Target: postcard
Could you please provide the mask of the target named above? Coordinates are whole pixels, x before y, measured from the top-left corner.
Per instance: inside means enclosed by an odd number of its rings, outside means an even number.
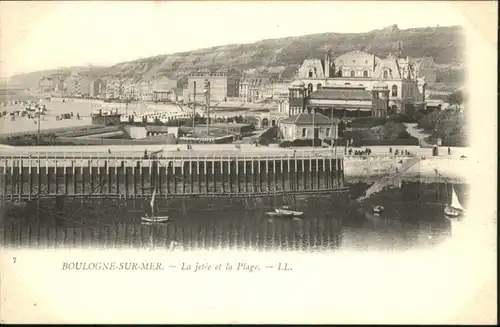
[[[0,262],[0,320],[5,323],[174,323],[209,324],[274,323],[491,324],[496,322],[496,98],[497,12],[493,2],[323,1],[156,1],[28,2],[14,1],[0,3],[1,52],[0,73]]]

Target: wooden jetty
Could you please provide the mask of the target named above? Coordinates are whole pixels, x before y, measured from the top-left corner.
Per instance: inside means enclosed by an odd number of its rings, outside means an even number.
[[[158,197],[180,198],[203,197],[254,197],[273,196],[281,194],[322,194],[347,191],[344,181],[344,169],[343,156],[329,153],[271,154],[247,154],[229,153],[225,155],[211,154],[169,153],[164,157],[146,158],[138,154],[66,153],[33,153],[27,154],[0,154],[0,193],[4,201],[20,201],[63,196],[73,198],[104,198],[129,199],[150,198],[156,184]]]

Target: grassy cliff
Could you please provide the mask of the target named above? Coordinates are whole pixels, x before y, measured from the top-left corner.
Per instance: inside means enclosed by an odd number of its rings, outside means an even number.
[[[137,80],[157,76],[166,76],[179,79],[182,85],[190,71],[200,68],[232,67],[250,74],[288,79],[293,78],[298,67],[306,57],[314,57],[323,58],[326,50],[330,49],[333,56],[338,56],[344,53],[355,50],[363,50],[382,57],[397,51],[399,40],[403,44],[403,55],[412,57],[431,56],[435,58],[436,63],[444,66],[460,64],[465,60],[461,47],[463,43],[463,30],[460,26],[416,28],[400,30],[395,24],[383,29],[354,34],[328,33],[264,40],[249,44],[238,44],[219,46],[186,52],[163,55],[127,62],[119,63],[110,67],[101,67],[91,68],[87,73],[93,76],[100,76],[125,80]],[[28,81],[37,83],[41,76],[50,74],[56,71],[46,71],[14,76],[9,83],[17,85],[26,85]]]

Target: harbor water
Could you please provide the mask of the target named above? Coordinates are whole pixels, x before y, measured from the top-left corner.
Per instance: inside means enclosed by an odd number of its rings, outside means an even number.
[[[159,199],[156,204],[156,213],[161,216],[168,215],[171,220],[161,231],[144,231],[140,218],[149,210],[149,200],[131,199],[45,199],[4,206],[2,213],[2,223],[4,230],[13,226],[34,228],[31,234],[39,233],[36,229],[72,230],[70,234],[80,230],[105,231],[106,237],[96,236],[95,244],[103,244],[101,238],[108,240],[110,231],[116,231],[116,235],[131,232],[129,237],[150,240],[155,237],[155,242],[165,244],[175,241],[180,248],[190,249],[201,248],[251,248],[261,250],[335,250],[340,249],[363,250],[402,250],[418,247],[435,246],[450,237],[452,229],[448,220],[444,217],[443,210],[451,195],[451,184],[430,184],[415,182],[404,182],[398,187],[392,187],[377,193],[362,203],[352,200],[363,193],[370,185],[365,183],[350,184],[350,193],[328,196],[275,197],[231,200],[225,199]],[[266,213],[283,204],[291,205],[305,214],[301,219],[269,217]],[[467,185],[459,184],[453,186],[461,201],[466,207]],[[376,205],[382,205],[386,208],[380,215],[374,214],[372,208]],[[48,240],[48,234],[38,238]],[[79,231],[83,235],[88,231]]]

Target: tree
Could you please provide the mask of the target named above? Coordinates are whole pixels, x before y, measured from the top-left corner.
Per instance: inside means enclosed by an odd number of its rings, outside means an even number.
[[[461,90],[457,90],[453,92],[448,96],[448,99],[447,99],[450,104],[456,104],[460,105],[464,103],[466,100],[466,94]]]

